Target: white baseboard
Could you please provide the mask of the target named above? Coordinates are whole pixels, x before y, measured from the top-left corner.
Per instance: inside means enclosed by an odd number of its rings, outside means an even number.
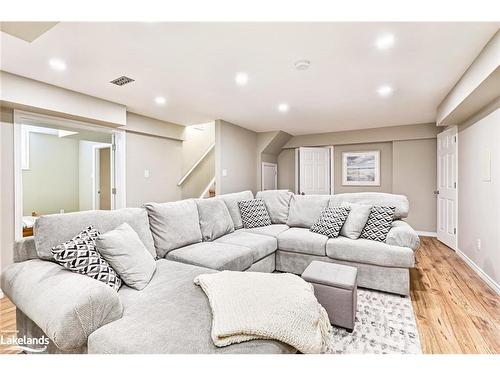
[[[500,295],[500,285],[498,284],[489,276],[476,264],[466,255],[462,252],[460,250],[456,249],[456,251],[457,255],[465,261],[470,268],[476,272],[481,279],[497,293],[497,295]]]
[[[433,237],[437,237],[437,233],[435,232],[420,231],[416,231],[417,235],[422,236]]]
[[[4,294],[2,290],[0,288],[0,299],[3,298],[4,298]]]

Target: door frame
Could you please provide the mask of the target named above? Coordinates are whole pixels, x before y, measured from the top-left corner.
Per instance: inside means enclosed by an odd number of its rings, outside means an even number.
[[[122,208],[126,207],[126,132],[122,130],[100,125],[48,115],[41,114],[15,109],[13,113],[14,139],[14,237],[16,241],[22,239],[23,194],[22,187],[22,163],[21,159],[22,147],[22,137],[21,135],[22,125],[30,125],[44,127],[57,127],[73,129],[76,131],[83,130],[105,133],[112,135],[112,157],[114,164],[114,171],[113,186],[116,190],[115,199],[115,205],[114,209]]]
[[[335,171],[334,148],[333,144],[328,146],[304,146],[302,147],[315,148],[313,147],[320,148],[328,148],[330,151],[330,156],[329,160],[330,168],[330,195],[333,195],[335,191],[334,185],[335,179]],[[295,170],[294,193],[299,195],[300,187],[300,156],[299,158],[301,146],[295,149]]]
[[[267,166],[271,166],[275,168],[275,178],[274,176],[275,182],[275,186],[277,190],[278,188],[277,174],[278,172],[278,164],[276,163],[265,162],[261,162],[261,189],[263,192],[265,184],[265,180],[264,176],[265,176],[264,172],[264,168]]]
[[[455,188],[455,210],[454,214],[455,232],[455,239],[454,244],[447,244],[438,239],[439,225],[439,192],[436,200],[437,222],[436,234],[436,238],[441,242],[455,251],[459,250],[458,249],[458,240],[459,236],[458,227],[458,214],[459,206],[458,197],[459,193],[458,172],[458,166],[459,146],[458,148],[459,137],[458,126],[450,126],[448,127],[437,135],[437,180],[436,178],[437,191],[439,191],[439,175],[440,171],[439,160],[439,135],[448,132],[453,132],[455,137],[454,142],[456,150],[455,151],[455,155],[456,159],[454,165],[454,171],[456,187]]]
[[[92,169],[93,185],[92,196],[93,210],[100,210],[100,198],[97,193],[97,190],[99,190],[100,184],[100,149],[110,148],[110,157],[111,171],[110,176],[111,202],[111,210],[113,210],[116,205],[114,197],[112,193],[113,183],[114,168],[112,168],[113,161],[112,159],[112,144],[108,145],[96,145],[92,146],[93,155],[92,156],[92,163],[93,171]]]

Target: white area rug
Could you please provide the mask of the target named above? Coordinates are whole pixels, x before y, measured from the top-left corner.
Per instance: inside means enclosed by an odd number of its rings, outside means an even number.
[[[409,297],[403,298],[397,295],[362,289],[358,289],[357,310],[355,327],[352,333],[335,326],[329,340],[327,353],[336,354],[421,354],[421,346],[411,301]]]

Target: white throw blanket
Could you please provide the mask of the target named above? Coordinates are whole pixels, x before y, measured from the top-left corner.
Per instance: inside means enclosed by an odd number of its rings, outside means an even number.
[[[236,343],[257,339],[272,339],[281,341],[292,346],[303,353],[322,353],[326,348],[326,340],[328,335],[332,330],[326,310],[319,303],[314,295],[312,285],[295,275],[286,273],[278,274],[272,274],[253,272],[243,272],[223,271],[218,273],[198,275],[193,282],[201,287],[208,297],[211,306],[213,319],[211,336],[215,345],[221,347]]]

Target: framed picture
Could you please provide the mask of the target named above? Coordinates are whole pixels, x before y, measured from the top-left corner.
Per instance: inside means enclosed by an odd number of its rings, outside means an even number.
[[[342,157],[343,174],[342,175],[342,185],[359,186],[380,186],[380,151],[375,151],[343,152]]]

